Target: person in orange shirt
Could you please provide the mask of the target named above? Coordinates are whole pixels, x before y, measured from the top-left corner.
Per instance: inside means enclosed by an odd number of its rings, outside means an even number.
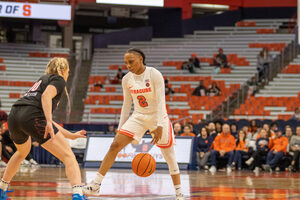
[[[246,146],[246,133],[242,130],[240,130],[238,134],[238,137],[235,150],[234,158],[232,163],[232,167],[235,167],[236,163],[237,165],[237,169],[240,170],[241,170],[242,164],[242,156],[247,154],[248,152],[248,148]]]
[[[265,165],[262,165],[262,168],[266,171],[272,172],[272,169],[276,167],[277,168],[279,162],[286,153],[288,144],[288,140],[287,138],[282,136],[282,132],[278,130],[275,133],[275,137],[270,138],[269,147],[270,150],[267,155],[267,160]],[[280,171],[277,169],[276,169],[276,170]]]
[[[227,171],[228,173],[232,171],[231,166],[234,156],[234,150],[236,146],[236,142],[234,136],[231,135],[230,131],[230,127],[228,124],[224,124],[222,127],[222,133],[219,134],[215,139],[213,144],[213,148],[215,148],[211,151],[210,158],[210,164],[211,162],[210,172],[214,173],[217,170],[216,165],[217,159],[220,157],[228,157]]]
[[[183,134],[182,132],[181,136],[190,136],[195,137],[195,134],[191,132],[191,130],[190,125],[184,125]]]

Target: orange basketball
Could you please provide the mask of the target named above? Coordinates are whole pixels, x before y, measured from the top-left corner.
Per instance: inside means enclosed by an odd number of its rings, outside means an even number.
[[[142,177],[146,177],[149,176],[155,171],[156,167],[156,162],[155,160],[150,154],[146,153],[139,153],[139,154],[135,156],[132,162],[132,169],[135,174]]]

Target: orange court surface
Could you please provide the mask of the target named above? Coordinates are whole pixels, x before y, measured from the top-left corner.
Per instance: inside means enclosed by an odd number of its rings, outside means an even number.
[[[284,172],[276,173],[263,173],[255,174],[251,172],[233,172],[229,174],[225,172],[219,172],[212,174],[208,172],[192,171],[182,171],[182,186],[186,199],[195,200],[263,200],[267,199],[282,200],[289,199],[300,200],[300,173],[294,173]],[[154,200],[158,199],[169,200],[175,200],[174,191],[170,176],[166,170],[157,170],[154,174],[146,178],[137,177],[131,170],[112,169],[107,174],[102,184],[99,196],[89,196],[88,199],[111,200],[119,199],[146,200]],[[64,168],[21,168],[13,180],[10,189],[15,191],[7,194],[11,200],[56,200],[71,199],[72,192],[71,187],[65,175]],[[96,175],[98,169],[82,169],[83,182],[90,182]],[[3,167],[0,171],[3,172]]]

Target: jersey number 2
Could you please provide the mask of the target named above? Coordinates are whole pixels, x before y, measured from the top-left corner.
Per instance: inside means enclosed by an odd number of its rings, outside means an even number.
[[[137,97],[137,98],[139,101],[140,106],[143,107],[147,107],[148,105],[148,104],[145,97],[142,95],[138,96]]]

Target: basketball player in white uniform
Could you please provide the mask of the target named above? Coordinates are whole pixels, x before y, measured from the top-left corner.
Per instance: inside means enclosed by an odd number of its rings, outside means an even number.
[[[130,143],[138,144],[147,130],[149,130],[153,138],[152,143],[161,148],[161,151],[168,165],[170,174],[173,182],[176,195],[176,200],[184,200],[184,197],[181,191],[180,172],[176,159],[173,146],[174,142],[174,136],[173,129],[168,117],[166,109],[164,80],[162,74],[154,68],[145,66],[145,55],[141,50],[132,48],[127,51],[124,56],[124,60],[130,72],[125,75],[122,80],[123,93],[124,97],[123,105],[118,129],[118,133],[115,137],[113,142],[101,165],[97,175],[93,181],[85,187],[85,193],[94,195],[99,193],[101,183],[104,177],[113,164],[117,155],[124,147]],[[134,113],[129,117],[133,100],[134,106]]]

